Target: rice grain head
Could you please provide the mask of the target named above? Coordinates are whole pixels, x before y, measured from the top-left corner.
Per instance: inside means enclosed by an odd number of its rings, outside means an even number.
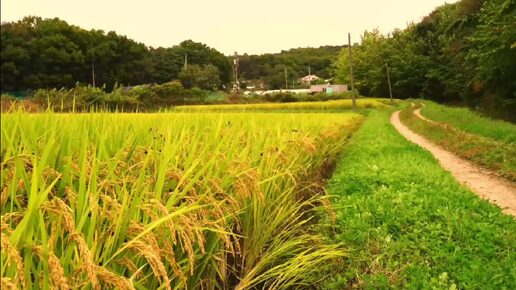
[[[138,255],[145,257],[152,270],[154,274],[160,281],[162,285],[165,285],[166,289],[171,290],[170,283],[166,269],[159,256],[159,253],[156,253],[153,248],[142,240],[137,240],[130,243],[129,249],[135,250]]]
[[[46,255],[43,253],[43,248],[40,246],[33,246],[33,251],[42,259],[47,259],[48,264],[50,272],[50,279],[54,290],[55,289],[70,289],[69,283],[67,278],[64,273],[64,269],[63,269],[59,260],[52,251],[48,251]]]
[[[52,201],[54,207],[60,214],[64,220],[64,225],[69,234],[71,239],[77,243],[81,257],[83,261],[89,279],[94,289],[100,289],[100,285],[97,278],[96,274],[96,270],[97,266],[94,262],[93,256],[83,236],[75,229],[75,225],[71,214],[71,210],[62,200],[58,198],[54,198]]]
[[[15,265],[17,272],[13,280],[18,280],[20,284],[22,289],[26,289],[25,273],[23,261],[19,253],[13,245],[11,244],[7,235],[2,232],[0,238],[1,250],[4,251],[7,255],[10,263]]]
[[[18,290],[18,288],[9,277],[2,277],[1,280],[0,285],[2,290]]]
[[[117,289],[124,290],[131,290],[135,289],[132,283],[129,279],[120,276],[108,270],[103,267],[97,267],[97,275],[100,279],[103,282],[109,285],[116,287]]]

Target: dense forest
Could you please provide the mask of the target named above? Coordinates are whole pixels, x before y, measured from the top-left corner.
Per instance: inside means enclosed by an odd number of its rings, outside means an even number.
[[[226,56],[204,44],[188,40],[169,48],[158,48],[148,47],[113,31],[106,33],[101,30],[85,30],[57,18],[51,19],[30,16],[16,22],[3,22],[1,28],[1,86],[3,91],[14,91],[43,88],[73,88],[77,82],[84,84],[93,84],[94,79],[97,86],[105,85],[107,90],[111,90],[116,84],[128,86],[149,83],[160,84],[179,79],[186,88],[197,87],[210,90],[220,88],[231,82],[233,77],[232,56]],[[272,88],[283,88],[285,83],[284,73],[285,67],[296,85],[299,78],[307,74],[309,65],[312,72],[323,78],[328,78],[332,75],[330,68],[342,47],[336,46],[325,46],[318,48],[299,48],[275,54],[253,55],[239,55],[239,64],[240,78]],[[185,55],[188,65],[185,70]]]
[[[447,4],[439,7],[419,23],[410,25],[405,30],[397,30],[385,37],[376,30],[364,33],[360,44],[355,44],[353,60],[356,87],[361,94],[368,96],[389,96],[385,63],[389,64],[394,97],[403,98],[428,98],[436,101],[466,104],[483,109],[487,113],[515,121],[516,103],[516,0],[463,0],[452,4]],[[349,75],[348,52],[343,50],[336,64],[337,80],[347,82]]]
[[[137,85],[145,83],[163,83],[176,79],[184,78],[185,87],[189,84],[196,85],[200,81],[190,78],[192,74],[209,81],[202,82],[204,90],[220,86],[229,82],[232,75],[232,68],[230,60],[220,52],[203,44],[188,40],[169,48],[151,48],[114,32],[105,33],[102,29],[88,31],[69,24],[57,18],[47,19],[30,16],[16,22],[3,22],[1,28],[1,83],[2,91],[12,91],[42,88],[74,87],[77,82],[84,84],[93,84],[93,78],[97,86],[105,85],[109,91],[115,84],[130,85]],[[185,54],[188,59],[188,69],[184,69]]]
[[[332,65],[336,60],[343,46],[322,46],[318,48],[298,48],[273,54],[251,55],[244,54],[243,56],[239,56],[239,65],[240,79],[246,83],[261,85],[273,89],[285,88],[285,69],[287,69],[287,78],[289,87],[297,87],[300,85],[298,81],[301,77],[308,75],[310,66],[310,73],[318,76],[322,79],[331,79],[333,74]]]

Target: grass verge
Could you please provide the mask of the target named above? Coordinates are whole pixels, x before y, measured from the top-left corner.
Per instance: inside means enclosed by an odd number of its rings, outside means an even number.
[[[484,117],[466,108],[454,108],[434,103],[435,102],[425,101],[425,106],[421,111],[422,115],[437,122],[446,123],[462,131],[494,139],[495,140],[510,143],[516,143],[516,125],[511,123],[499,120],[495,120]]]
[[[337,231],[332,238],[339,242],[344,242],[350,252],[339,275],[324,285],[324,289],[342,289],[354,287],[369,289],[407,288],[414,289],[516,289],[516,223],[513,218],[502,214],[499,208],[484,201],[458,184],[448,172],[443,171],[431,154],[404,139],[389,123],[389,113],[374,111],[349,143],[329,184],[328,192],[335,196],[334,204],[337,208]]]
[[[461,157],[469,160],[493,171],[512,181],[516,181],[516,142],[506,142],[487,137],[477,134],[468,133],[447,124],[432,124],[417,117],[413,113],[414,110],[422,106],[419,104],[414,107],[404,109],[400,114],[400,118],[402,122],[415,132],[427,138],[431,141]],[[483,125],[474,128],[484,133],[488,131],[487,121],[484,121]],[[492,124],[494,128],[496,123],[494,120]]]

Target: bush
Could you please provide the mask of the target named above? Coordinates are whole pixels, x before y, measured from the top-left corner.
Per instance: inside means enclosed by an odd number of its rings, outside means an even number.
[[[299,101],[298,96],[297,94],[289,92],[279,92],[281,93],[267,94],[265,96],[265,100],[269,102],[279,102],[283,103],[288,102],[295,102]]]
[[[125,88],[116,86],[111,93],[105,93],[104,88],[88,86],[82,86],[77,84],[73,89],[40,89],[36,91],[33,98],[34,102],[45,108],[57,111],[84,111],[97,108],[109,109],[109,110],[125,108],[131,110],[136,109],[140,103],[139,98],[137,94],[127,92]]]
[[[204,90],[194,87],[194,88],[187,90],[184,91],[184,96],[183,94],[184,100],[184,104],[202,104],[208,97],[208,92]]]
[[[164,99],[168,99],[176,97],[182,97],[184,94],[185,89],[179,81],[171,81],[173,82],[169,82],[159,85],[153,85],[151,88],[158,98]]]
[[[138,107],[140,103],[139,96],[131,92],[131,90],[126,91],[123,87],[117,87],[110,93],[105,93],[100,101],[100,105],[110,110],[117,109],[121,109],[123,112],[126,107],[131,110]]]
[[[115,86],[111,92],[106,92],[104,87],[83,86],[78,84],[73,89],[41,89],[36,91],[33,98],[34,103],[40,108],[62,112],[71,111],[87,111],[93,109],[122,110],[127,111],[141,110],[150,111],[158,108],[182,105],[213,104],[230,103],[234,104],[247,103],[261,103],[265,102],[272,103],[305,102],[325,101],[339,99],[346,99],[351,97],[351,93],[345,93],[330,95],[323,93],[313,94],[298,94],[290,92],[283,92],[261,95],[256,94],[248,96],[237,93],[233,93],[229,95],[219,92],[212,92],[195,87],[188,89],[183,86],[180,81],[175,80],[162,84],[151,84],[129,87]]]

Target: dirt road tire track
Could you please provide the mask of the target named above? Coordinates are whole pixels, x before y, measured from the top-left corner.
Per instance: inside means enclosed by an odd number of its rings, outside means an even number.
[[[396,111],[391,116],[391,123],[402,136],[432,153],[434,157],[438,160],[442,167],[453,175],[455,179],[481,197],[497,205],[502,208],[504,213],[511,215],[516,217],[516,185],[510,182],[495,176],[490,172],[445,150],[412,131],[400,122],[399,115],[400,111]]]

